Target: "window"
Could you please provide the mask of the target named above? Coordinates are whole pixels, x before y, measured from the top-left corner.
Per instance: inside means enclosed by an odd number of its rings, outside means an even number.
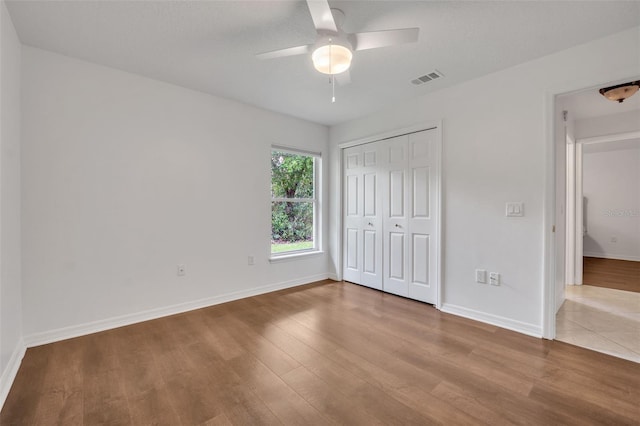
[[[318,250],[317,231],[318,204],[317,191],[317,172],[320,160],[319,155],[308,153],[273,148],[271,154],[271,214],[272,218],[271,243],[271,253],[272,257]]]

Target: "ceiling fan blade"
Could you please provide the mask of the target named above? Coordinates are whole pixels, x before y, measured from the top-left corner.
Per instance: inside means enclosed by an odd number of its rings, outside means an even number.
[[[265,60],[267,59],[271,59],[289,56],[299,55],[309,53],[311,45],[304,45],[272,51],[259,54],[256,55],[257,58]]]
[[[336,81],[340,86],[343,86],[347,85],[351,83],[350,71],[348,70],[334,76]]]
[[[415,42],[418,40],[419,28],[404,28],[406,29],[387,30],[381,31],[367,32],[351,34],[350,36],[354,42],[354,50],[364,50],[408,43]]]
[[[315,27],[317,31],[325,31],[338,32],[334,18],[327,0],[307,0],[307,4]]]

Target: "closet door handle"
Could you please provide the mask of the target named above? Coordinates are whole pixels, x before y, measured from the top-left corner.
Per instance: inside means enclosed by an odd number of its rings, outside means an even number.
[[[373,223],[369,222],[368,225],[369,226],[374,226]]]
[[[401,225],[397,224],[393,225],[397,228],[401,228]]]

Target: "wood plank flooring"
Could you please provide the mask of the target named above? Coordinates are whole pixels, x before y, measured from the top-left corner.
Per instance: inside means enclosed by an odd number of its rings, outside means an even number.
[[[327,281],[238,301],[29,349],[0,416],[0,425],[249,425],[270,424],[307,425],[341,424],[358,425],[484,425],[587,425],[594,424],[637,425],[640,418],[640,365],[556,341],[546,341],[439,312],[431,306],[351,284]]]
[[[615,289],[627,291],[640,292],[640,262],[589,257],[584,257],[583,268],[583,284],[588,285]]]

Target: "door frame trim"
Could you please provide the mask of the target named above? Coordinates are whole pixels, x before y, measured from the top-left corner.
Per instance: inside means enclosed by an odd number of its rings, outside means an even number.
[[[338,279],[342,281],[344,264],[343,230],[344,202],[343,195],[344,173],[344,164],[343,159],[344,153],[344,149],[356,146],[427,130],[436,130],[436,147],[438,154],[438,165],[439,169],[437,187],[438,193],[437,198],[438,202],[438,206],[436,210],[437,218],[437,222],[436,226],[438,233],[437,243],[438,247],[436,255],[436,297],[434,306],[440,310],[443,303],[443,236],[442,227],[443,219],[443,145],[442,120],[421,122],[408,126],[386,131],[362,138],[344,142],[337,145],[339,152],[339,183],[338,187],[339,207],[339,213],[337,223],[337,231],[338,261],[339,269],[336,273]]]
[[[572,171],[567,168],[567,174],[566,178],[569,186],[573,186],[573,200],[575,207],[571,213],[567,208],[566,225],[567,229],[571,229],[575,237],[574,239],[567,239],[565,246],[566,248],[566,257],[568,261],[567,276],[565,285],[582,285],[583,263],[584,250],[582,240],[584,228],[584,224],[582,220],[584,213],[583,194],[583,149],[584,145],[601,144],[636,139],[640,139],[640,131],[630,131],[599,136],[582,138],[577,138],[574,143],[575,165]]]
[[[551,340],[556,339],[556,313],[560,306],[556,306],[556,293],[557,289],[556,276],[556,255],[557,245],[554,232],[555,224],[561,221],[566,223],[566,213],[556,216],[556,183],[557,161],[555,150],[558,142],[554,133],[559,119],[557,115],[557,101],[558,97],[636,79],[637,75],[625,78],[602,80],[590,80],[590,82],[573,82],[569,85],[563,85],[545,90],[543,102],[544,156],[545,161],[543,211],[543,262],[542,271],[543,275],[542,290],[542,307],[541,311],[542,325],[542,337]],[[563,285],[566,285],[566,275],[562,279]],[[566,246],[562,255],[566,256]],[[606,136],[596,138],[606,138]],[[566,170],[564,174],[566,180]]]

